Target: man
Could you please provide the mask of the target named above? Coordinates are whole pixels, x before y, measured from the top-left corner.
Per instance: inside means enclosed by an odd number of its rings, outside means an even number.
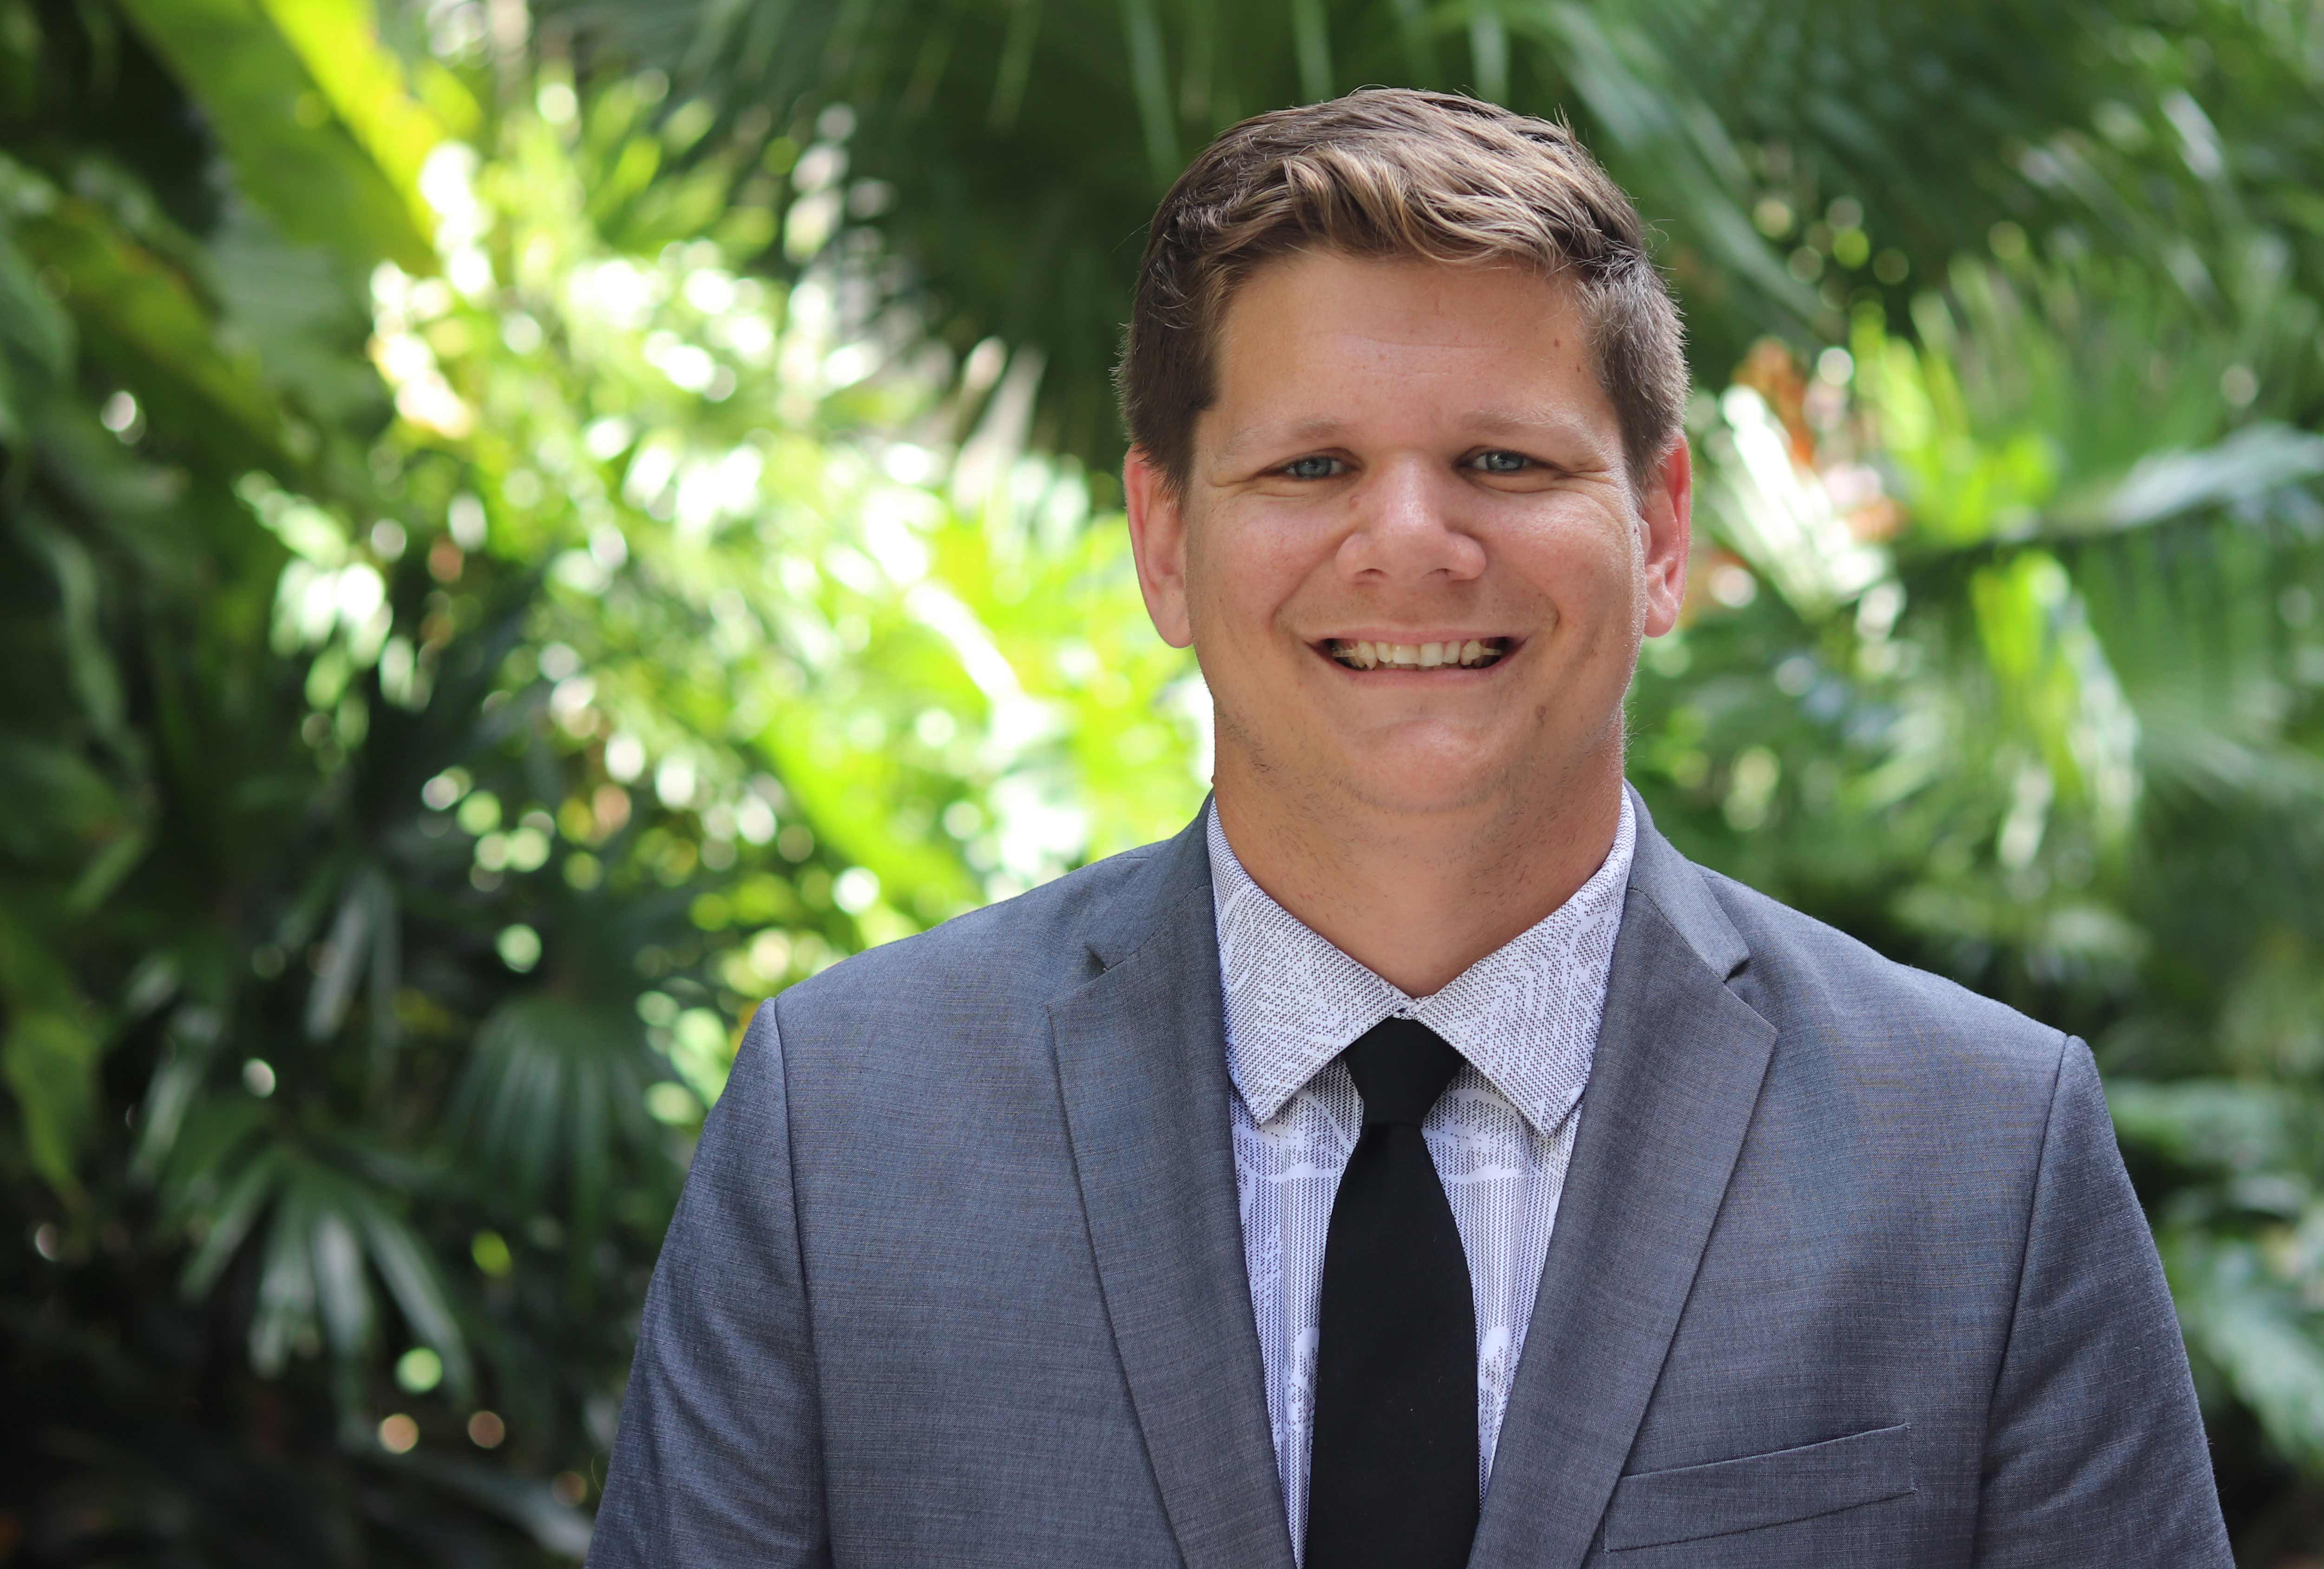
[[[1182,835],[837,967],[761,1008],[706,1135],[650,1293],[592,1558],[594,1564],[1291,1566],[2228,1564],[2181,1337],[2084,1047],[2011,1011],[1897,964],[1676,854],[1623,783],[1622,700],[1642,639],[1671,629],[1682,598],[1691,494],[1677,321],[1628,201],[1563,130],[1456,97],[1377,90],[1238,125],[1196,160],[1155,218],[1120,380],[1134,448],[1124,470],[1140,584],[1160,634],[1195,650],[1217,706],[1215,798]]]

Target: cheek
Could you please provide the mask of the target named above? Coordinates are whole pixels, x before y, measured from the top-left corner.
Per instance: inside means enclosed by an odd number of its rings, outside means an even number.
[[[1503,560],[1514,573],[1556,608],[1562,618],[1602,621],[1611,613],[1628,616],[1629,604],[1638,598],[1642,563],[1633,524],[1612,507],[1577,500],[1574,503],[1545,510],[1504,537]]]
[[[1329,561],[1328,549],[1320,549],[1313,531],[1296,519],[1279,517],[1261,507],[1223,509],[1207,515],[1189,538],[1189,595],[1195,618],[1232,638],[1262,633],[1268,624]]]

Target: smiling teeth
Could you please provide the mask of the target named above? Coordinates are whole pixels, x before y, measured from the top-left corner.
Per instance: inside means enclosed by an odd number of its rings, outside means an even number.
[[[1380,668],[1432,669],[1452,664],[1462,668],[1481,668],[1496,662],[1505,651],[1505,640],[1498,638],[1461,642],[1388,643],[1364,640],[1333,640],[1329,646],[1333,657],[1343,665],[1359,670]]]

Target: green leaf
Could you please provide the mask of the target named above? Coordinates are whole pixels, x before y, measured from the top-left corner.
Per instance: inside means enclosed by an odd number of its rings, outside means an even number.
[[[2315,1169],[2320,1108],[2314,1093],[2276,1083],[2218,1079],[2194,1079],[2158,1082],[2117,1077],[2107,1084],[2107,1095],[2118,1134],[2128,1144],[2151,1149],[2183,1164],[2235,1174]]]
[[[2216,1240],[2191,1227],[2172,1227],[2158,1238],[2174,1296],[2190,1346],[2223,1371],[2238,1397],[2250,1407],[2263,1428],[2286,1457],[2309,1471],[2324,1470],[2324,1323],[2313,1310],[2303,1308],[2280,1281],[2272,1278],[2256,1245],[2245,1241]]]
[[[478,112],[455,77],[429,61],[419,69],[431,78],[426,105],[413,97],[402,60],[381,44],[374,6],[365,0],[259,0],[259,8],[293,51],[341,123],[404,198],[415,226],[423,235],[432,231],[435,215],[420,197],[420,173],[428,157],[447,132],[435,111],[447,102],[462,103],[461,120],[472,125]]]
[[[19,353],[50,378],[61,379],[71,366],[74,337],[69,315],[37,278],[34,264],[21,252],[13,235],[14,219],[0,209],[0,342]],[[11,184],[27,178],[20,171],[12,171]]]
[[[2163,450],[2144,456],[2126,476],[2098,494],[2061,502],[2044,521],[2048,528],[2065,534],[2145,528],[2194,512],[2246,502],[2311,482],[2324,474],[2324,436],[2264,422],[2244,427],[2216,445],[2198,450]]]
[[[241,1147],[238,1136],[200,1140],[209,1152],[206,1160],[191,1149],[173,1165],[171,1185],[173,1207],[208,1214],[209,1232],[182,1276],[181,1291],[189,1298],[207,1297],[263,1216],[267,1223],[258,1264],[258,1298],[248,1334],[253,1366],[269,1377],[281,1370],[293,1352],[318,1336],[327,1341],[336,1363],[348,1368],[373,1353],[376,1315],[365,1261],[385,1284],[412,1334],[441,1357],[447,1384],[463,1399],[473,1391],[473,1364],[442,1270],[429,1251],[398,1212],[395,1198],[369,1178],[285,1145],[262,1145],[221,1187],[219,1168]],[[362,1149],[341,1147],[339,1156],[364,1157]],[[213,1203],[200,1199],[205,1188],[216,1194]]]
[[[442,1358],[447,1385],[455,1396],[464,1400],[473,1397],[474,1367],[443,1273],[436,1258],[407,1223],[378,1204],[366,1205],[358,1216],[374,1265],[383,1279],[410,1330]]]
[[[27,865],[50,864],[61,868],[77,864],[90,843],[110,843],[131,832],[131,806],[119,787],[91,761],[86,744],[59,744],[17,732],[0,733],[0,795],[9,802],[11,811],[0,817],[0,847]]]
[[[318,1300],[330,1346],[341,1358],[353,1358],[370,1348],[374,1315],[372,1294],[363,1270],[362,1242],[347,1214],[337,1210],[320,1210],[314,1215],[310,1240]]]
[[[305,1029],[309,1039],[326,1040],[341,1027],[358,985],[383,949],[392,952],[395,940],[393,927],[398,918],[392,884],[376,868],[365,868],[349,879],[325,945],[327,961],[318,972],[305,1013]]]
[[[313,1331],[318,1292],[315,1262],[309,1245],[313,1204],[294,1170],[286,1168],[258,1270],[257,1299],[247,1336],[252,1367],[263,1377],[279,1376],[305,1334]]]
[[[1974,574],[1969,586],[1978,632],[2001,696],[2001,716],[2043,761],[2051,783],[2031,786],[2035,792],[2052,788],[2089,808],[2103,839],[2114,842],[2129,830],[2140,781],[2137,765],[2138,724],[2065,568],[2048,552],[2029,550]]]
[[[294,470],[300,466],[280,406],[253,359],[229,351],[217,338],[215,322],[180,273],[128,238],[95,205],[67,198],[42,215],[20,219],[16,234],[28,256],[60,274],[90,354],[132,386],[154,419],[170,422],[196,440],[208,442],[224,463]]]
[[[54,577],[62,612],[60,628],[62,657],[83,715],[92,729],[128,761],[134,761],[138,749],[126,727],[124,700],[121,678],[97,623],[100,586],[97,566],[83,542],[60,531],[25,518],[18,522],[19,536],[46,562]]]
[[[94,1130],[98,1109],[97,1069],[103,1045],[86,1015],[78,1011],[33,1011],[16,1013],[0,1044],[0,1066],[17,1102],[28,1153],[35,1168],[61,1196],[78,1200],[83,1189],[77,1169]]]
[[[584,1514],[558,1501],[549,1483],[482,1464],[420,1450],[402,1456],[373,1455],[374,1463],[424,1476],[446,1492],[471,1501],[526,1531],[541,1548],[562,1558],[577,1561],[586,1555],[592,1537],[589,1520]]]
[[[540,1204],[559,1192],[574,1206],[576,1227],[593,1224],[598,1198],[609,1188],[618,1143],[635,1149],[650,1145],[655,1135],[642,1107],[646,1086],[657,1073],[636,1020],[607,1007],[576,1002],[554,996],[530,994],[504,1002],[481,1026],[447,1116],[448,1131],[521,1204]]]
[[[208,1206],[208,1228],[200,1245],[180,1275],[180,1290],[189,1299],[199,1299],[210,1291],[272,1199],[283,1175],[284,1160],[281,1151],[269,1148],[244,1163],[216,1204]]]
[[[220,1043],[217,1012],[198,1004],[179,1008],[169,1021],[164,1048],[137,1113],[137,1141],[129,1169],[134,1181],[162,1183],[163,1212],[180,1223],[205,1206],[241,1144],[266,1120],[263,1107],[245,1095],[201,1100],[199,1092]]]
[[[394,70],[379,60],[364,16],[346,0],[304,0],[278,6],[255,0],[123,0],[131,19],[202,105],[235,166],[239,185],[293,238],[327,246],[358,273],[386,259],[418,273],[435,271],[432,224],[407,170],[412,153],[391,145],[401,134],[432,141],[433,116],[402,96]],[[319,80],[301,46],[325,61]]]

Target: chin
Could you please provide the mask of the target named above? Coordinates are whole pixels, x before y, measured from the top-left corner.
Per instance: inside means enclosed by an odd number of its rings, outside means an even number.
[[[1551,765],[1541,758],[1538,734],[1513,736],[1499,725],[1465,725],[1435,718],[1351,725],[1315,723],[1314,715],[1286,715],[1278,709],[1256,725],[1222,704],[1218,707],[1219,771],[1243,776],[1254,791],[1324,818],[1353,808],[1368,813],[1425,815],[1465,810],[1511,795],[1525,777]]]
[[[1442,736],[1403,743],[1389,741],[1346,748],[1339,761],[1334,786],[1317,792],[1325,797],[1336,795],[1374,811],[1418,815],[1464,810],[1506,794],[1512,770],[1507,758],[1493,751],[1471,744],[1453,744]]]

